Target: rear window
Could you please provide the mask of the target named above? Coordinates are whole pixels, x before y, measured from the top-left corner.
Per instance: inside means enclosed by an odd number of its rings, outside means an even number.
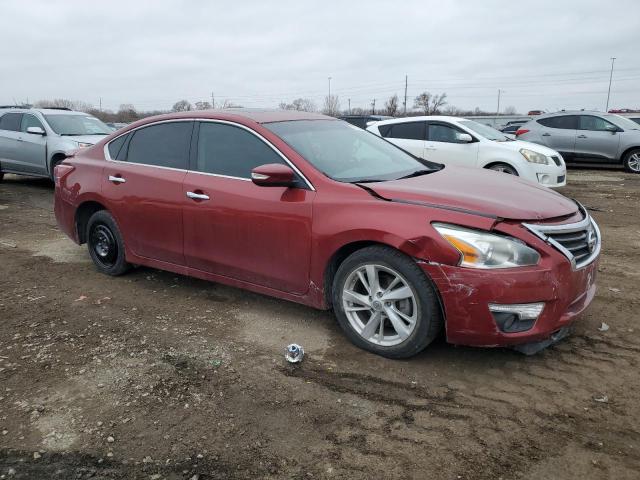
[[[565,129],[570,129],[574,130],[578,128],[578,117],[574,115],[567,115],[565,116],[559,116],[546,118],[537,120],[538,123],[542,125],[550,128]]]
[[[20,131],[21,122],[23,114],[19,113],[7,113],[0,118],[0,130],[16,131]]]
[[[420,140],[425,140],[425,122],[406,122],[393,124],[387,129],[385,133],[382,133],[382,129],[380,129],[382,135],[388,138]]]
[[[183,122],[163,123],[142,128],[134,132],[129,144],[127,156],[127,162],[179,169],[187,169],[189,152],[193,122],[187,121]]]

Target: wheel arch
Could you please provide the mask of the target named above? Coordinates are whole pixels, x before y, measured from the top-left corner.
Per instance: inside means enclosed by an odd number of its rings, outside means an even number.
[[[95,212],[108,209],[104,205],[97,201],[93,200],[89,200],[80,204],[76,210],[74,221],[78,243],[82,244],[86,243],[86,229],[89,219]]]
[[[632,146],[625,149],[620,156],[619,160],[620,164],[624,164],[624,160],[627,154],[634,150],[640,150],[640,145],[636,145],[638,146]]]
[[[49,159],[47,163],[47,167],[48,171],[51,176],[53,175],[53,169],[52,167],[54,163],[58,160],[63,161],[66,157],[67,159],[67,154],[64,152],[60,151],[56,151],[52,153],[51,153],[49,157]]]
[[[518,176],[522,176],[522,172],[513,162],[506,159],[501,159],[499,160],[492,160],[487,162],[483,165],[481,167],[485,169],[488,169],[495,165],[504,164],[509,166],[515,170],[518,174]]]

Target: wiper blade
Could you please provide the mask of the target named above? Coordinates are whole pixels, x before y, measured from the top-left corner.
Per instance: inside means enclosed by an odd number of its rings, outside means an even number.
[[[368,183],[383,182],[387,180],[375,179],[371,179],[363,178],[365,179],[360,179],[348,182],[349,183],[355,184],[362,183]]]
[[[432,173],[437,170],[420,170],[413,172],[410,174],[400,177],[395,180],[398,180],[416,177]]]

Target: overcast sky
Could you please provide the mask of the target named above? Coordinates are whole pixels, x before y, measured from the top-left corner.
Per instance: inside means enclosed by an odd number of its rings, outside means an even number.
[[[58,98],[80,100],[112,109],[129,102],[139,109],[166,109],[182,97],[190,101],[227,99],[248,107],[276,107],[279,102],[308,96],[320,107],[331,83],[332,93],[337,94],[344,109],[350,97],[352,107],[369,107],[374,97],[378,107],[392,94],[404,95],[404,78],[408,75],[409,106],[418,92],[447,93],[450,104],[463,108],[497,109],[497,91],[502,88],[501,110],[512,105],[525,114],[528,109],[605,108],[611,57],[616,57],[610,108],[640,107],[640,0],[443,1],[346,1],[170,1],[48,1],[0,0],[0,104]]]

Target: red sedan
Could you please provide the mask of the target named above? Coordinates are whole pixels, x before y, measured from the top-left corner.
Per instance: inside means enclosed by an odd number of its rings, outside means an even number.
[[[450,343],[483,346],[512,346],[530,354],[560,339],[593,298],[601,234],[586,210],[576,202],[541,186],[502,173],[445,166],[416,158],[383,139],[344,122],[313,113],[239,110],[177,113],[144,119],[67,158],[56,170],[55,212],[59,225],[77,244],[85,243],[98,270],[109,275],[122,275],[133,265],[143,265],[223,283],[323,309],[332,309],[345,333],[358,346],[387,357],[402,358],[421,352],[444,327]]]

